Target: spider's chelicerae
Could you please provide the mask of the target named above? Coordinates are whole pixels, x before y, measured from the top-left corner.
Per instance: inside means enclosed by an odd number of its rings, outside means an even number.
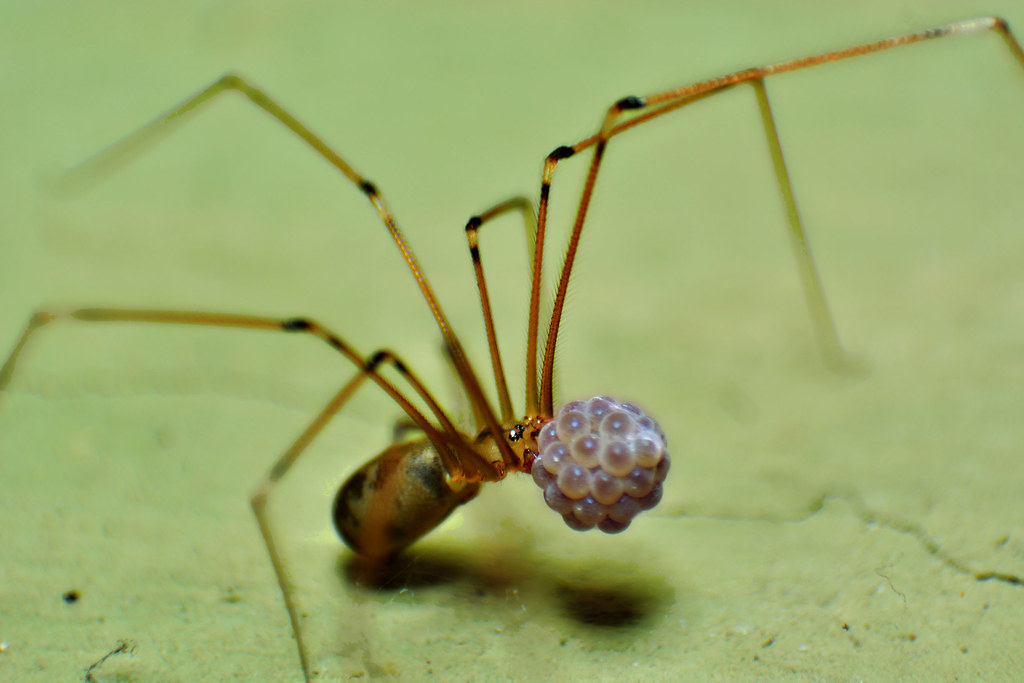
[[[734,87],[750,85],[756,99],[788,218],[792,242],[823,355],[829,364],[841,366],[845,361],[799,215],[764,81],[770,76],[946,36],[994,31],[1024,68],[1024,53],[1002,19],[978,18],[785,62],[745,70],[652,95],[623,97],[609,107],[595,133],[577,143],[557,147],[545,159],[538,203],[518,196],[470,218],[465,227],[483,314],[498,405],[492,405],[480,374],[473,368],[425,274],[378,187],[266,93],[240,75],[228,74],[68,173],[67,183],[108,171],[222,93],[236,91],[279,122],[330,163],[374,206],[386,231],[401,254],[440,331],[445,350],[476,419],[473,433],[462,432],[409,365],[387,349],[365,355],[316,320],[202,312],[105,308],[36,311],[0,371],[0,389],[10,383],[21,354],[41,328],[57,320],[137,322],[273,330],[314,336],[348,359],[356,371],[273,466],[252,497],[252,505],[284,597],[306,680],[314,674],[297,604],[265,510],[274,487],[326,425],[368,380],[392,398],[421,436],[392,445],[355,471],[338,492],[333,506],[336,529],[351,549],[371,561],[387,561],[439,525],[453,510],[472,499],[484,482],[496,482],[515,472],[530,475],[539,488],[537,504],[542,500],[574,530],[624,531],[638,514],[657,505],[669,470],[668,438],[653,417],[635,404],[603,395],[572,401],[558,408],[553,401],[553,375],[560,323],[574,261],[605,150],[614,138],[638,125]],[[519,212],[525,221],[532,266],[525,364],[526,390],[522,406],[515,406],[507,386],[478,245],[479,231],[497,216]],[[549,199],[557,165],[580,154],[590,163],[556,285],[551,313],[542,320],[541,307]],[[395,382],[381,374],[382,365],[392,366],[402,381]]]

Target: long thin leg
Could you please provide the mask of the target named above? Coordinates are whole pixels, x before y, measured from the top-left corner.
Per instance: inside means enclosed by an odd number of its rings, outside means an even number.
[[[70,171],[60,186],[73,191],[90,180],[115,170],[155,141],[169,133],[208,102],[227,91],[236,91],[294,133],[361,190],[373,205],[412,274],[448,346],[459,377],[472,403],[477,406],[489,430],[497,437],[501,432],[501,428],[458,338],[454,332],[414,254],[375,184],[361,175],[319,137],[267,94],[237,74],[228,73],[126,137],[101,151]],[[517,463],[517,457],[503,438],[494,438],[503,458],[503,470]]]
[[[312,442],[361,386],[367,377],[373,377],[378,363],[386,360],[388,352],[379,350],[358,374],[354,377],[334,396],[272,467],[260,483],[250,500],[260,531],[265,543],[289,616],[305,679],[308,683],[313,677],[308,647],[304,638],[300,614],[294,596],[294,589],[289,579],[283,558],[280,553],[266,510],[271,492]],[[414,424],[403,428],[419,429],[419,425]]]
[[[305,641],[299,610],[293,594],[294,590],[288,577],[284,562],[279,550],[266,512],[266,508],[271,491],[313,440],[351,397],[371,372],[362,371],[336,394],[274,465],[258,486],[250,501],[287,609],[305,680],[310,682],[313,674],[308,649]]]
[[[304,637],[300,614],[283,558],[279,550],[266,510],[272,491],[312,442],[361,386],[367,377],[374,377],[378,363],[387,361],[388,351],[377,351],[371,359],[327,404],[272,467],[260,483],[250,500],[260,531],[265,543],[289,616],[305,679],[309,683],[313,677],[309,651]],[[418,424],[402,423],[401,430],[420,429]],[[398,428],[396,424],[396,440],[398,435]]]
[[[0,393],[9,385],[21,356],[35,332],[50,323],[62,319],[96,322],[138,322],[198,325],[308,333],[326,342],[356,365],[358,372],[327,404],[268,472],[251,498],[251,504],[285,603],[296,642],[305,680],[312,681],[312,670],[299,612],[287,572],[266,512],[269,496],[276,484],[288,471],[313,440],[369,377],[389,394],[403,409],[416,428],[427,434],[450,471],[469,478],[498,478],[498,469],[469,448],[419,380],[402,360],[389,351],[381,349],[365,361],[337,335],[314,321],[302,318],[280,319],[250,316],[188,312],[100,309],[79,309],[65,312],[39,311],[33,315],[0,370]],[[445,428],[443,433],[433,427],[396,387],[378,373],[377,368],[384,363],[390,363],[430,406]],[[448,449],[453,446],[462,457],[461,462]]]
[[[485,460],[470,447],[426,388],[406,364],[390,351],[380,351],[366,361],[338,335],[313,320],[302,318],[288,319],[213,313],[87,308],[61,312],[39,311],[33,315],[0,370],[0,391],[4,390],[11,380],[18,361],[33,334],[45,325],[63,319],[96,322],[134,322],[195,325],[305,333],[320,339],[349,359],[357,368],[371,377],[428,436],[454,479],[491,480],[500,479],[503,473],[496,465]],[[391,364],[426,403],[441,425],[440,430],[433,426],[402,392],[375,369],[384,362]]]
[[[532,202],[526,197],[514,197],[499,204],[476,216],[470,218],[465,229],[479,292],[501,412],[503,422],[510,423],[515,417],[497,342],[495,327],[482,264],[479,251],[478,232],[486,222],[511,211],[520,211],[524,220],[527,244],[527,252],[530,256],[534,251],[536,239],[536,217]],[[528,374],[526,389],[526,414],[531,415],[536,412],[537,402],[536,396],[537,392],[536,377]],[[482,416],[478,414],[478,424],[483,422]]]
[[[768,98],[763,79],[757,79],[750,82],[754,88],[776,176],[785,206],[790,229],[790,236],[819,344],[827,363],[838,370],[844,365],[844,354],[807,239],[797,205],[770,104]]]
[[[547,211],[553,174],[558,162],[590,147],[594,149],[563,264],[550,319],[541,375],[541,415],[552,415],[552,374],[557,335],[569,279],[582,229],[604,152],[609,140],[635,126],[742,83],[761,81],[770,76],[946,36],[994,31],[1001,35],[1013,58],[1024,68],[1024,51],[1004,20],[996,17],[980,17],[804,58],[745,70],[645,97],[625,97],[608,108],[598,133],[575,144],[556,148],[545,160],[538,211],[538,234],[534,260],[534,274],[530,303],[529,349],[536,351],[539,331],[538,311]],[[817,279],[806,237],[802,229],[779,146],[779,154],[772,150],[773,164],[787,204],[791,229],[798,244],[798,259],[804,253],[811,266],[801,265],[805,287],[810,273]],[[834,336],[825,349],[826,357],[831,349],[842,349],[831,325],[823,326],[819,321],[832,319],[819,282],[818,291],[808,290],[807,295],[812,302],[812,313],[817,316],[816,308],[826,312],[818,318],[819,333]],[[774,122],[761,111],[770,148],[778,142],[774,132]],[[619,122],[625,112],[638,112],[634,117]],[[533,353],[528,352],[528,364],[533,360]]]

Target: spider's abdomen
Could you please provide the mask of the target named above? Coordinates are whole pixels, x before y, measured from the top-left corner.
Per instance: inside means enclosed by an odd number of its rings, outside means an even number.
[[[636,515],[659,504],[662,494],[662,482],[667,475],[670,464],[665,435],[655,420],[633,404],[620,402],[606,396],[598,396],[585,401],[574,401],[564,406],[542,430],[538,438],[539,455],[532,464],[533,480],[543,489],[546,503],[562,515],[567,525],[574,529],[585,530],[596,527],[608,533],[616,533],[625,529]]]
[[[439,525],[455,508],[473,498],[479,490],[479,484],[451,481],[436,450],[429,440],[424,439],[392,446],[354,472],[340,489],[334,501],[333,514],[336,529],[347,545],[357,553],[372,558],[385,558],[396,554]]]

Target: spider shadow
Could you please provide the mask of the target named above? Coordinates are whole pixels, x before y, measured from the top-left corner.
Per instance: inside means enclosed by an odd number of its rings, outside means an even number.
[[[341,554],[338,561],[339,578],[349,584],[374,593],[391,595],[412,590],[426,591],[442,588],[484,601],[505,602],[510,594],[530,600],[531,605],[538,601],[554,606],[554,614],[574,624],[624,634],[644,626],[675,601],[675,592],[663,578],[644,572],[634,564],[609,562],[604,564],[599,573],[580,574],[577,568],[549,563],[530,563],[528,558],[458,550],[439,550],[431,548],[405,553],[386,562],[373,563],[347,552]],[[424,599],[424,606],[433,602]]]

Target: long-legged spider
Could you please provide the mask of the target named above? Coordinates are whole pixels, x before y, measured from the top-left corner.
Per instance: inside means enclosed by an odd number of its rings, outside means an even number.
[[[577,247],[607,142],[632,127],[741,84],[749,83],[754,89],[788,217],[799,269],[824,355],[829,363],[842,364],[843,356],[800,219],[764,83],[772,75],[953,34],[994,30],[1001,33],[1015,58],[1024,66],[1024,54],[1002,20],[975,19],[797,60],[743,71],[645,97],[625,97],[609,108],[597,133],[573,145],[556,148],[546,159],[535,221],[532,202],[520,197],[498,205],[469,220],[466,227],[482,307],[499,405],[495,411],[413,254],[377,188],[273,100],[239,76],[228,75],[81,166],[68,180],[107,171],[154,136],[224,91],[237,90],[300,137],[358,187],[373,204],[411,271],[436,321],[460,383],[477,417],[475,435],[462,433],[408,366],[387,349],[365,356],[316,321],[303,318],[280,319],[224,314],[99,308],[36,312],[0,372],[0,389],[9,383],[20,354],[36,330],[57,319],[201,325],[300,332],[320,338],[355,364],[359,373],[335,395],[265,477],[251,501],[286,603],[306,679],[312,678],[312,668],[287,574],[265,512],[269,493],[307,446],[368,378],[391,396],[425,437],[390,448],[359,469],[341,489],[335,507],[335,521],[343,537],[357,552],[371,558],[385,558],[404,549],[475,495],[480,482],[500,480],[513,471],[532,472],[549,502],[575,528],[601,527],[605,531],[621,531],[637,511],[656,505],[667,464],[664,436],[656,424],[632,406],[600,397],[554,410],[553,371],[559,325]],[[478,231],[492,218],[514,210],[523,213],[533,256],[525,371],[526,393],[523,415],[517,418],[506,384],[477,241]],[[555,168],[561,161],[587,150],[593,154],[559,278],[541,359],[539,348],[541,283],[548,204]],[[376,371],[384,363],[392,365],[409,385],[404,391]],[[429,419],[408,397],[409,388],[429,409]],[[615,437],[607,447],[595,441],[600,435]]]

